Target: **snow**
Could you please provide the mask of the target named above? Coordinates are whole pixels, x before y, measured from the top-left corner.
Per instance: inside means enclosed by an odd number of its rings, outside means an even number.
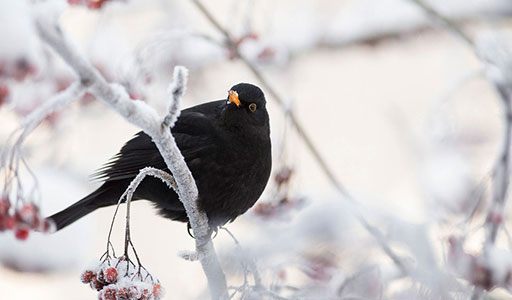
[[[25,58],[30,62],[35,62],[41,59],[37,50],[40,44],[37,39],[34,26],[31,17],[28,1],[24,0],[18,1],[0,1],[0,37],[2,41],[2,47],[0,47],[0,61],[15,61],[21,58]]]

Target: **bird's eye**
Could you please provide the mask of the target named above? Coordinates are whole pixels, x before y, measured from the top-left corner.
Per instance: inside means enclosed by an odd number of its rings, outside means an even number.
[[[251,112],[255,112],[257,108],[257,105],[255,103],[251,103],[249,106],[249,108]]]

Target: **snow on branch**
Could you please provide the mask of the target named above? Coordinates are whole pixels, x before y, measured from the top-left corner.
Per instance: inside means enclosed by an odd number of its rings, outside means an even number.
[[[173,127],[176,121],[179,116],[181,109],[181,99],[186,91],[187,82],[188,78],[188,71],[185,67],[178,66],[175,70],[173,77],[173,81],[169,87],[169,91],[171,99],[170,104],[168,109],[168,113],[165,117],[163,123],[167,127]]]
[[[39,15],[36,19],[36,27],[40,38],[54,49],[77,74],[82,88],[87,88],[93,95],[102,100],[130,122],[143,129],[152,139],[159,150],[175,180],[178,194],[187,212],[192,230],[196,239],[196,249],[201,255],[201,263],[208,280],[211,295],[213,299],[224,299],[227,294],[227,286],[224,274],[217,259],[210,237],[210,231],[206,214],[198,209],[197,204],[198,191],[193,177],[184,160],[168,127],[162,124],[173,124],[179,114],[180,101],[185,91],[186,77],[186,70],[181,67],[175,69],[174,81],[172,85],[172,96],[169,113],[163,120],[154,109],[143,102],[138,100],[132,101],[126,91],[121,85],[114,83],[108,83],[98,71],[77,51],[58,24],[52,19]]]

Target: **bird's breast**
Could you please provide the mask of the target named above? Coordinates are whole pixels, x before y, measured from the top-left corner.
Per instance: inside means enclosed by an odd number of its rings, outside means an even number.
[[[198,186],[200,199],[199,203],[202,209],[207,213],[212,225],[216,224],[221,225],[235,218],[246,211],[253,206],[262,193],[269,179],[271,167],[271,153],[270,140],[256,143],[242,143],[234,139],[229,143],[225,143],[218,145],[217,150],[209,153],[209,159],[204,160],[212,163],[208,166],[204,166],[200,169],[207,168],[203,174],[197,174],[196,182]]]

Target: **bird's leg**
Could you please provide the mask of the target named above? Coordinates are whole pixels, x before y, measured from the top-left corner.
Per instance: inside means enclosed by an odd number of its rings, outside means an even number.
[[[192,229],[190,222],[187,222],[187,231],[190,237],[193,237],[191,238],[195,239],[195,236],[193,234],[191,229]]]
[[[211,228],[210,226],[210,230],[209,234],[212,240],[216,238],[218,234],[219,227],[217,227]],[[212,236],[213,233],[213,238]]]

